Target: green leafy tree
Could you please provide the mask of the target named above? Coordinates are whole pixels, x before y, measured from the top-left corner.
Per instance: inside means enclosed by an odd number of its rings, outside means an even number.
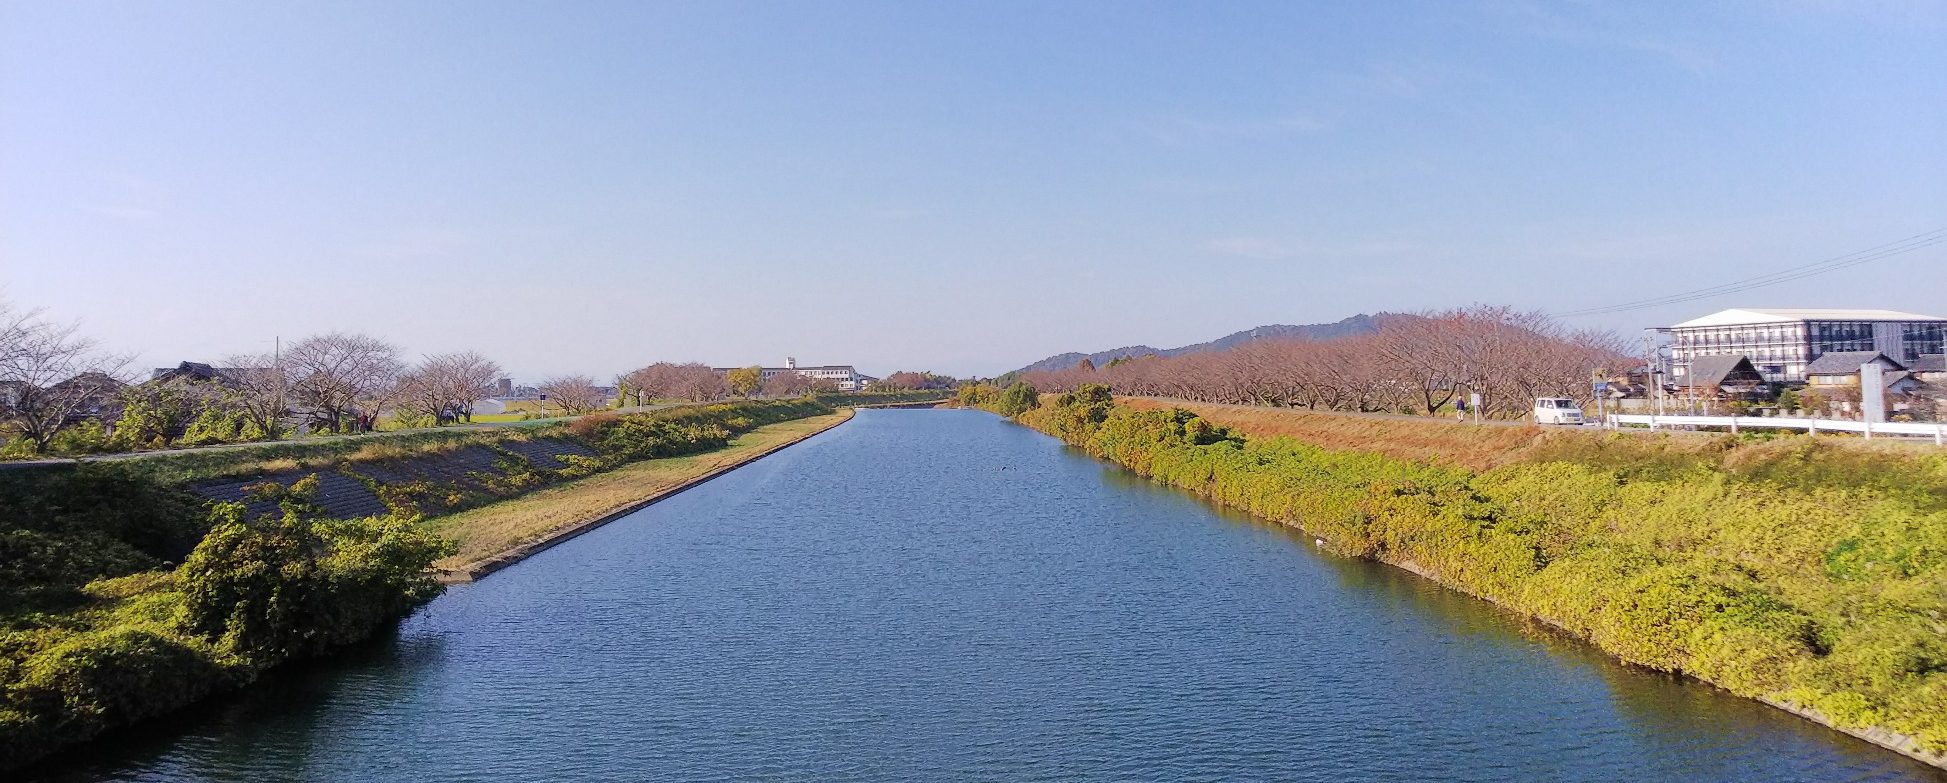
[[[749,367],[733,369],[726,374],[725,380],[733,394],[747,397],[755,393],[761,385],[763,380],[761,366],[754,365]]]
[[[997,411],[1002,415],[1012,418],[1039,407],[1039,393],[1033,386],[1025,382],[1016,382],[1002,391],[996,403]]]

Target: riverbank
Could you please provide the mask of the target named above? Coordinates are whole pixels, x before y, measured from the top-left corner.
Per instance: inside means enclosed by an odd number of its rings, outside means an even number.
[[[1928,452],[1857,449],[1809,439],[1655,438],[1596,433],[1479,429],[1434,422],[1336,422],[1257,411],[1210,414],[1111,398],[1100,388],[1047,399],[1017,420],[1154,480],[1304,531],[1336,553],[1393,564],[1561,629],[1631,664],[1695,677],[1736,694],[1772,704],[1936,766],[1947,765],[1947,522],[1947,460]]]
[[[700,484],[850,420],[850,408],[837,413],[759,427],[734,439],[728,447],[699,455],[644,461],[539,491],[532,494],[429,521],[435,530],[456,543],[457,553],[434,564],[441,581],[449,583],[471,581],[670,496]]]
[[[429,433],[358,447],[243,449],[0,473],[0,770],[12,769],[122,726],[152,719],[215,694],[247,686],[266,670],[367,638],[439,592],[434,563],[469,566],[452,560],[460,548],[424,519],[460,515],[623,470],[598,486],[629,492],[673,492],[808,435],[811,429],[840,420],[830,402],[809,398],[785,401],[740,401],[626,414],[604,413],[521,433]],[[516,524],[488,524],[518,510],[445,527],[461,533],[476,554],[564,538],[578,528],[541,529],[545,516]],[[914,395],[868,395],[868,402],[911,401]],[[660,471],[668,472],[670,483],[639,486]]]

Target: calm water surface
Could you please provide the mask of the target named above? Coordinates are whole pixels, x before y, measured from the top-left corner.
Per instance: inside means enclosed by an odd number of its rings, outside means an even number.
[[[1320,556],[1302,538],[1149,485],[986,414],[956,411],[864,411],[851,423],[439,598],[388,639],[64,761],[44,776],[59,781],[983,781],[1234,780],[1355,781],[1789,781],[1940,780],[1931,770],[1874,747],[1693,683],[1627,669],[1488,607],[1387,567]]]

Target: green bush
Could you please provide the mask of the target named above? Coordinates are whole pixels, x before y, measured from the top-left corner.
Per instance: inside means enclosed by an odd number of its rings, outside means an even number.
[[[70,468],[0,471],[0,614],[73,598],[79,589],[92,580],[180,562],[200,539],[208,524],[199,501],[189,494],[134,477],[112,465],[86,464]]]
[[[184,632],[214,640],[219,650],[266,667],[358,640],[439,592],[428,571],[432,562],[452,551],[452,545],[416,525],[413,518],[386,517],[349,521],[322,519],[308,501],[317,484],[314,475],[283,491],[280,513],[253,520],[245,519],[240,504],[220,504],[213,513],[213,527],[179,571],[178,580],[184,598],[178,621]]]

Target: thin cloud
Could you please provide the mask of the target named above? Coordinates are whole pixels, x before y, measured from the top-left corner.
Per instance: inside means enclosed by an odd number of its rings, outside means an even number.
[[[1212,239],[1205,243],[1205,251],[1214,254],[1254,260],[1279,260],[1293,257],[1297,254],[1294,249],[1281,242],[1261,237],[1247,236],[1237,236]]]
[[[1145,126],[1145,131],[1158,142],[1177,146],[1228,141],[1260,141],[1314,133],[1328,129],[1329,125],[1322,120],[1309,116],[1293,115],[1273,119],[1234,121],[1217,121],[1180,117],[1153,122]]]
[[[83,207],[86,211],[98,215],[133,222],[145,222],[154,220],[160,215],[156,210],[145,207],[126,205],[91,205]]]
[[[1532,2],[1504,2],[1491,6],[1505,19],[1512,21],[1517,31],[1531,36],[1570,44],[1640,53],[1699,75],[1715,70],[1721,65],[1716,57],[1698,46],[1629,29],[1629,21],[1617,18],[1616,13],[1594,6],[1578,6],[1586,10],[1578,16],[1556,10],[1565,6],[1546,5]]]
[[[471,237],[456,231],[433,229],[408,232],[390,240],[353,247],[350,252],[355,256],[383,260],[409,260],[450,257],[474,244]]]
[[[1416,254],[1426,251],[1426,245],[1410,240],[1383,238],[1336,242],[1311,242],[1255,236],[1232,236],[1208,240],[1202,247],[1209,254],[1256,261],[1269,261],[1307,259],[1321,260],[1355,258],[1375,258]]]

